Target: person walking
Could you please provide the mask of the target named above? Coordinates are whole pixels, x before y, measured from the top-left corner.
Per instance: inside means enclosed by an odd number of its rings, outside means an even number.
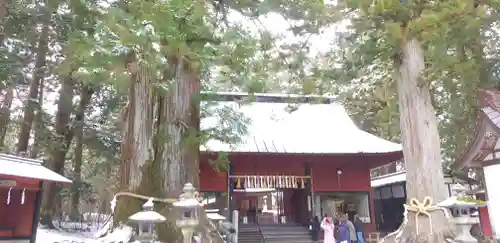
[[[364,238],[364,223],[362,222],[357,214],[355,214],[354,217],[354,224],[356,232],[357,240],[358,243],[365,243]]]
[[[337,243],[351,243],[350,230],[349,231],[348,221],[345,215],[341,214],[339,219],[338,230],[337,234],[338,236],[336,240]]]
[[[323,219],[320,226],[324,231],[324,243],[335,243],[334,232],[335,228],[332,218],[328,217],[327,217]]]
[[[313,241],[313,242],[317,242],[319,237],[319,235],[318,235],[321,228],[321,224],[320,224],[318,216],[316,216],[311,220],[310,229],[311,237]]]
[[[347,215],[344,215],[347,226],[348,226],[350,239],[352,243],[357,242],[357,238],[356,231],[354,224],[348,219]]]

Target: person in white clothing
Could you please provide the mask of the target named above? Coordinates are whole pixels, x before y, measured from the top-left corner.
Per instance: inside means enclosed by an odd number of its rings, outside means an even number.
[[[324,243],[335,243],[334,233],[335,227],[332,218],[328,217],[326,217],[322,220],[321,225],[321,227],[324,231]]]

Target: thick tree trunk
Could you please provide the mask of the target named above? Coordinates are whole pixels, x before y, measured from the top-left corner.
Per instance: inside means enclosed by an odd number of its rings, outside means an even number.
[[[131,75],[131,83],[128,98],[128,102],[123,113],[122,136],[120,170],[120,191],[128,191],[149,196],[166,197],[163,187],[163,183],[165,176],[165,172],[159,170],[159,163],[155,163],[153,143],[153,124],[156,116],[161,115],[154,111],[157,106],[157,100],[161,100],[152,93],[152,83],[156,82],[156,75],[147,66],[140,66],[135,62],[128,64]],[[114,217],[115,226],[120,222],[125,222],[130,215],[140,210],[141,202],[125,197],[119,197]],[[153,166],[158,169],[154,171]]]
[[[171,70],[175,70],[174,83],[171,85],[164,111],[167,115],[166,119],[168,135],[166,147],[159,147],[158,152],[163,158],[167,160],[165,164],[170,167],[164,169],[168,171],[165,186],[169,195],[179,195],[183,186],[186,182],[190,182],[197,188],[199,188],[199,164],[198,160],[199,152],[199,145],[197,136],[199,129],[199,95],[201,84],[199,75],[183,58],[170,57]]]
[[[34,141],[31,147],[30,158],[37,158],[41,147],[45,144],[46,144],[46,140],[44,134],[43,108],[44,94],[44,79],[40,80],[40,81],[38,97],[38,102],[36,105],[35,125],[34,134]]]
[[[80,199],[81,177],[82,162],[83,148],[83,130],[85,122],[85,111],[90,101],[91,97],[95,90],[85,85],[82,88],[80,95],[80,100],[78,109],[75,116],[75,127],[73,128],[75,140],[75,145],[73,169],[73,183],[71,189],[70,215],[70,219],[76,221],[80,219],[79,205]]]
[[[424,55],[421,45],[418,40],[412,39],[404,43],[400,60],[396,60],[395,65],[397,69],[396,74],[400,112],[400,120],[407,181],[407,190],[408,200],[414,198],[422,202],[426,196],[433,200],[434,205],[443,200],[447,197],[441,162],[440,143],[437,119],[432,103],[428,85],[423,82],[422,74],[424,70]],[[444,243],[446,238],[452,237],[451,225],[446,218],[444,212],[440,210],[430,210],[430,217],[409,212],[406,218],[407,220],[396,233],[388,236],[384,241],[393,242],[418,242],[427,242]],[[419,233],[415,232],[418,227]],[[416,218],[418,217],[418,226]]]
[[[129,64],[133,82],[130,90],[129,101],[124,113],[121,168],[120,191],[129,191],[148,196],[176,198],[181,192],[183,186],[186,182],[190,182],[199,187],[198,158],[198,144],[196,136],[199,125],[199,103],[198,96],[200,89],[200,80],[197,71],[191,68],[188,63],[176,57],[170,57],[169,61],[170,67],[174,74],[174,81],[167,92],[152,92],[152,85],[156,80],[156,76],[147,66],[139,66],[135,63]],[[181,216],[179,211],[169,206],[158,205],[159,211],[167,216],[168,222],[157,227],[160,237],[163,241],[173,243],[182,242],[182,237],[174,222]],[[118,201],[114,219],[114,223],[123,222],[132,214],[140,210],[140,201],[122,196]],[[201,214],[201,228],[205,231],[209,226],[205,214]]]
[[[7,16],[8,12],[8,4],[9,4],[7,0],[0,0],[0,47],[3,47],[5,38],[6,38],[5,33],[5,26],[4,28],[5,22],[5,17]]]
[[[4,149],[3,148],[5,144],[5,138],[7,130],[8,127],[10,122],[11,108],[13,100],[14,94],[14,85],[10,85],[5,92],[4,98],[1,105],[0,110],[0,149]]]
[[[34,112],[36,107],[36,100],[37,100],[40,82],[44,77],[45,73],[46,60],[46,56],[48,51],[48,46],[49,30],[51,14],[49,13],[44,16],[44,20],[41,32],[38,43],[33,77],[29,87],[29,91],[28,100],[25,107],[24,112],[24,116],[23,121],[21,125],[21,130],[19,136],[17,147],[17,152],[27,152],[28,147],[33,123],[35,116]]]
[[[74,82],[70,73],[62,82],[59,92],[59,97],[55,121],[55,133],[50,144],[50,156],[46,166],[57,173],[63,174],[65,159],[67,153],[73,136],[73,134],[70,128],[70,120],[72,111],[73,91]],[[41,219],[39,223],[52,227],[53,211],[54,200],[56,196],[56,183],[45,183],[43,189],[42,204],[40,214]]]

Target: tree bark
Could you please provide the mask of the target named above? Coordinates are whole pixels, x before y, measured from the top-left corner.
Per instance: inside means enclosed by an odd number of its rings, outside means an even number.
[[[62,80],[61,85],[55,120],[55,133],[50,144],[50,154],[49,159],[47,162],[47,167],[57,173],[63,174],[65,159],[67,153],[73,136],[73,134],[70,128],[70,120],[72,111],[73,93],[74,82],[70,74]],[[42,225],[46,225],[53,228],[54,227],[52,222],[54,209],[53,210],[54,201],[56,194],[56,183],[45,183],[43,189],[42,204],[40,214],[41,219],[40,222]]]
[[[400,121],[403,150],[405,161],[408,200],[414,198],[422,202],[425,197],[430,197],[435,204],[445,199],[447,196],[441,163],[441,154],[437,118],[431,102],[429,87],[422,80],[422,74],[424,70],[424,55],[421,45],[417,39],[409,39],[403,45],[400,60],[395,60],[396,75],[400,113]],[[430,242],[441,243],[453,236],[450,224],[442,210],[430,211],[430,217],[409,212],[406,218],[407,222],[403,224],[397,232],[388,236],[385,240],[391,242]],[[416,231],[416,217],[418,217],[418,235]]]
[[[42,147],[42,144],[46,144],[46,140],[44,135],[43,137],[44,129],[43,112],[44,90],[44,79],[40,80],[40,81],[38,97],[38,102],[36,105],[35,125],[34,137],[34,141],[31,147],[30,158],[37,158],[41,147]]]
[[[123,114],[123,132],[121,166],[120,191],[128,191],[148,196],[177,198],[186,182],[199,186],[198,155],[199,148],[196,135],[199,128],[199,103],[198,96],[201,84],[198,71],[192,68],[188,62],[181,57],[171,56],[169,60],[169,69],[173,75],[173,82],[166,91],[151,90],[156,79],[156,74],[146,66],[133,62],[128,65],[129,70],[132,74],[132,81],[127,106]],[[181,216],[179,211],[167,205],[158,205],[158,210],[168,218],[167,224],[157,225],[161,241],[175,243],[183,241],[179,230],[175,225],[175,220]],[[116,226],[118,222],[123,222],[133,213],[139,211],[142,202],[129,198],[122,197],[118,199],[114,220]],[[205,214],[201,213],[200,226],[205,232],[210,226]],[[164,79],[169,79],[168,73]]]
[[[85,84],[82,88],[80,95],[80,100],[78,109],[75,115],[75,127],[73,128],[75,140],[75,145],[73,169],[73,183],[71,188],[70,219],[77,221],[82,217],[79,211],[80,194],[81,182],[81,174],[83,155],[83,130],[85,122],[85,111],[95,90],[86,85]]]
[[[35,116],[34,112],[36,107],[36,100],[37,100],[40,82],[44,77],[45,73],[46,60],[46,56],[48,51],[48,43],[51,14],[48,13],[44,15],[41,32],[38,43],[34,71],[32,80],[29,87],[29,91],[28,100],[25,106],[24,112],[23,121],[21,125],[21,130],[19,136],[17,147],[17,153],[23,152],[27,152],[29,144],[31,130]]]
[[[6,90],[4,98],[2,104],[0,108],[0,149],[3,149],[5,145],[5,138],[8,126],[9,126],[10,122],[11,108],[13,100],[14,95],[14,91],[15,85],[10,85]]]

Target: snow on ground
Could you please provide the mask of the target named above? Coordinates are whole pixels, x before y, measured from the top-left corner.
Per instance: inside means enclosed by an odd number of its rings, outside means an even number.
[[[52,230],[40,227],[39,227],[36,238],[36,242],[45,243],[84,243],[99,242],[99,241],[92,240],[93,233],[89,232],[80,232],[76,231],[72,232],[69,232],[59,229]]]
[[[128,227],[120,227],[109,234],[101,238],[95,239],[96,236],[101,236],[103,230],[106,231],[107,230],[106,226],[102,227],[98,227],[93,225],[84,225],[84,227],[79,227],[77,222],[72,225],[70,223],[65,223],[63,227],[56,229],[49,229],[43,226],[39,226],[37,233],[36,242],[43,243],[96,243],[119,242],[128,242],[132,233],[132,228]]]

